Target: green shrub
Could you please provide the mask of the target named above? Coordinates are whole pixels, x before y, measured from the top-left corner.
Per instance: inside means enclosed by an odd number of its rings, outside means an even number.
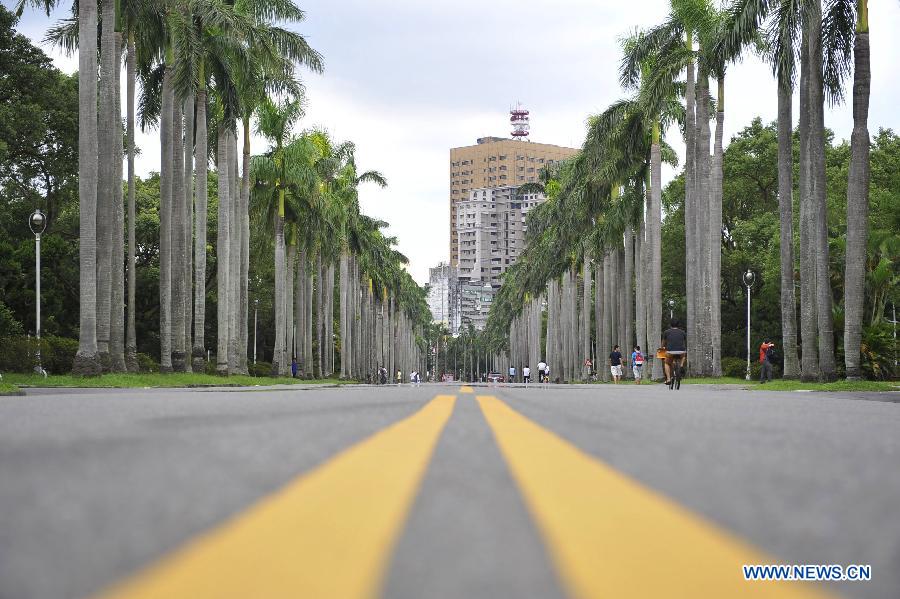
[[[136,357],[140,373],[159,373],[159,364],[154,358],[147,354],[143,353],[137,353]]]
[[[721,359],[722,375],[726,377],[743,378],[746,376],[746,359],[734,357],[726,357]],[[759,380],[760,374],[760,364],[756,358],[751,361],[751,378],[754,380]],[[776,366],[776,371],[778,370]]]
[[[62,337],[47,337],[42,340],[42,360],[43,366],[50,374],[65,374],[70,373],[79,344],[78,340]]]
[[[28,373],[33,371],[37,364],[38,341],[35,337],[16,336],[3,338],[0,342],[0,371]],[[66,374],[70,372],[74,358],[78,348],[78,340],[61,337],[49,336],[42,338],[40,345],[42,366],[51,374]]]
[[[268,362],[264,362],[260,361],[255,364],[250,363],[248,369],[251,376],[262,377],[270,377],[272,369],[272,364]]]
[[[877,324],[864,327],[861,346],[861,366],[866,378],[872,380],[889,380],[898,375],[894,370],[894,356],[895,349],[892,329],[885,321]]]

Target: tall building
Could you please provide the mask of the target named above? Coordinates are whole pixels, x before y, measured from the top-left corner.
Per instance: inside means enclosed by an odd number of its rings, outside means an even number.
[[[456,230],[459,247],[458,278],[463,282],[476,282],[498,288],[501,284],[501,276],[516,260],[525,247],[526,214],[545,199],[541,193],[518,195],[518,186],[503,186],[501,187],[479,188],[471,190],[467,199],[457,204],[457,223]]]
[[[459,305],[460,299],[458,282],[457,269],[446,262],[441,262],[435,267],[429,269],[429,287],[427,300],[434,322],[445,324],[454,336],[459,328]]]
[[[459,267],[460,255],[457,221],[458,204],[471,198],[471,191],[475,189],[515,186],[538,181],[538,173],[543,166],[564,160],[577,153],[577,149],[548,144],[543,144],[496,137],[484,137],[478,139],[475,145],[450,149],[450,264]]]

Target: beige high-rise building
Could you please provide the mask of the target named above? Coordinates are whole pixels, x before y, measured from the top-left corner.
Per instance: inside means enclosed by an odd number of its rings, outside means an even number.
[[[450,248],[451,266],[459,267],[459,242],[457,230],[457,202],[468,200],[473,189],[515,186],[538,181],[539,170],[548,163],[560,162],[576,154],[578,150],[561,146],[494,137],[478,138],[476,145],[450,149]]]

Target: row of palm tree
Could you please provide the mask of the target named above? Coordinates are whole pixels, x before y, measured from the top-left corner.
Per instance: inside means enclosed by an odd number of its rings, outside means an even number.
[[[393,247],[397,240],[381,232],[387,224],[364,215],[360,209],[358,190],[363,183],[387,184],[379,171],[358,172],[353,143],[335,143],[325,131],[311,130],[294,137],[292,127],[302,117],[302,105],[297,99],[280,103],[266,101],[260,106],[258,131],[270,141],[269,151],[250,160],[251,204],[256,228],[274,226],[276,340],[272,367],[275,374],[286,374],[296,358],[300,377],[335,375],[333,315],[336,270],[339,274],[339,337],[341,341],[340,377],[361,379],[372,378],[380,366],[399,367],[407,372],[421,361],[422,327],[427,312],[423,292],[403,268],[408,260]]]
[[[142,128],[158,127],[161,141],[159,270],[160,366],[161,372],[203,370],[206,362],[207,220],[207,173],[210,156],[215,160],[218,183],[216,258],[217,314],[216,369],[220,374],[247,373],[248,287],[252,229],[258,235],[257,251],[272,243],[265,227],[274,226],[276,337],[274,371],[286,375],[292,358],[300,358],[303,374],[326,376],[334,371],[332,326],[334,271],[340,263],[342,375],[358,377],[376,372],[372,362],[410,365],[421,356],[419,332],[425,313],[422,293],[402,267],[406,260],[391,247],[396,241],[380,233],[385,224],[366,218],[359,210],[357,187],[367,181],[385,184],[378,172],[356,173],[352,144],[332,145],[326,134],[314,131],[293,139],[290,129],[302,115],[303,87],[297,72],[299,66],[321,73],[323,59],[301,36],[283,26],[301,22],[305,14],[290,0],[99,0],[72,4],[74,17],[53,28],[47,38],[79,56],[80,123],[79,136],[81,331],[73,372],[83,374],[137,369],[134,317],[134,204],[135,120],[139,116]],[[123,50],[126,57],[126,143],[123,149],[119,84]],[[250,141],[253,122],[273,146],[265,155],[250,157]],[[125,220],[121,168],[123,151],[127,154],[128,254],[125,261]],[[21,0],[48,11],[58,3],[53,0]],[[378,321],[382,352],[371,346]],[[238,149],[238,131],[242,132],[242,153]],[[136,98],[138,78],[142,95]]]
[[[546,186],[548,201],[528,218],[528,246],[518,264],[509,271],[489,320],[489,334],[498,348],[509,345],[513,357],[538,352],[561,361],[558,371],[567,380],[578,378],[578,363],[555,336],[581,336],[581,359],[591,356],[589,291],[594,284],[595,360],[617,343],[627,349],[636,343],[654,349],[659,342],[663,317],[661,278],[661,161],[678,162],[664,135],[679,126],[686,146],[684,157],[687,327],[692,370],[699,375],[721,375],[721,247],[730,234],[722,222],[722,168],[726,70],[749,50],[761,52],[772,65],[778,95],[779,149],[779,201],[781,221],[782,319],[786,377],[833,380],[836,372],[824,179],[824,103],[841,99],[843,81],[854,61],[852,157],[848,190],[845,313],[845,364],[848,378],[858,378],[868,217],[868,133],[866,124],[869,92],[868,17],[866,0],[787,0],[737,0],[719,9],[710,0],[671,0],[671,13],[663,23],[625,38],[620,82],[633,93],[590,120],[584,148],[562,170],[545,175],[556,183]],[[794,263],[791,101],[798,67],[800,103],[800,269]],[[556,312],[558,281],[571,288],[577,265],[581,264],[584,303],[577,317],[574,305]],[[533,304],[522,297],[543,297],[549,311],[545,347],[531,329]],[[794,279],[800,279],[800,328],[802,363],[798,357]],[[648,351],[652,378],[662,377],[661,366]],[[521,330],[529,330],[524,338],[538,349],[523,350]],[[710,132],[713,111],[716,125],[714,136]]]

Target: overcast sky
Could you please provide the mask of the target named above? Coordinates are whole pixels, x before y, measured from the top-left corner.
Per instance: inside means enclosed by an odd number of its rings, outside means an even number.
[[[409,269],[419,283],[427,282],[428,268],[449,257],[449,148],[475,143],[476,138],[487,135],[509,136],[508,108],[519,100],[532,112],[532,141],[577,147],[583,142],[586,119],[625,94],[618,85],[619,38],[638,27],[649,27],[664,20],[669,2],[657,0],[632,0],[623,4],[596,0],[557,0],[551,3],[532,0],[453,0],[307,0],[299,2],[308,18],[298,29],[325,58],[325,75],[304,75],[308,93],[307,115],[300,127],[322,126],[337,139],[355,141],[360,168],[381,170],[390,182],[387,190],[366,187],[360,192],[364,211],[390,222],[389,233],[399,237],[399,249],[410,258]],[[870,3],[872,74],[870,132],[882,126],[900,130],[900,68],[900,3],[890,0]],[[776,95],[769,68],[750,55],[742,63],[731,68],[726,83],[726,141],[758,115],[768,122],[776,118]],[[137,167],[140,175],[159,169],[159,142],[154,131],[136,139],[142,151]],[[39,43],[50,23],[69,13],[60,10],[49,19],[32,10],[24,16],[18,28]],[[835,130],[838,138],[849,138],[852,126],[850,107],[846,104],[827,111],[825,124]],[[42,45],[62,70],[73,72],[78,62]],[[670,131],[668,139],[679,151],[684,148],[677,131]],[[265,142],[254,138],[253,153],[265,151]]]

